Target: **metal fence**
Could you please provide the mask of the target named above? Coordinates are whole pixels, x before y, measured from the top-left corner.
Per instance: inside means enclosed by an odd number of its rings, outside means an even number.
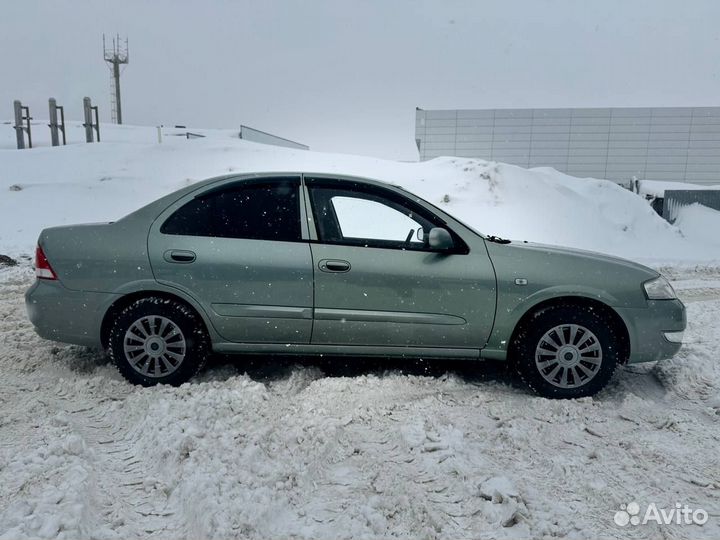
[[[663,216],[669,223],[674,223],[677,218],[681,208],[697,203],[710,208],[720,211],[720,190],[666,190],[664,194],[663,207]]]

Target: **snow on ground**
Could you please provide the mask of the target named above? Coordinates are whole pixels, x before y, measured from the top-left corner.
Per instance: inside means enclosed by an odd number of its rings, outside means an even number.
[[[510,165],[463,158],[441,158],[422,163],[402,163],[364,157],[320,153],[267,146],[240,140],[231,130],[195,130],[207,134],[207,138],[186,140],[182,135],[187,130],[165,129],[162,145],[157,143],[156,128],[102,125],[100,144],[74,143],[62,148],[42,147],[24,151],[13,150],[14,133],[10,125],[0,124],[0,187],[0,253],[18,254],[31,252],[42,227],[79,222],[113,221],[146,203],[191,182],[217,175],[257,171],[296,171],[335,172],[375,178],[399,184],[442,207],[480,231],[510,238],[589,249],[631,258],[650,264],[720,262],[720,250],[708,250],[703,242],[662,220],[642,198],[609,181],[574,178],[546,168],[528,170]],[[79,124],[69,123],[70,141],[81,140],[83,130]],[[41,146],[44,132],[39,125],[34,136]]]
[[[154,128],[102,126],[102,144],[48,148],[40,126],[33,135],[42,147],[22,152],[11,150],[15,136],[7,124],[0,127],[0,254],[16,255],[21,264],[0,272],[0,538],[408,538],[717,538],[720,534],[720,470],[716,453],[720,437],[720,276],[718,248],[702,237],[703,223],[715,217],[689,214],[679,229],[658,218],[641,198],[609,182],[568,177],[549,169],[530,170],[477,160],[445,158],[417,164],[273,148],[233,139],[233,132],[205,130],[206,139],[185,140],[181,130],[166,129],[160,146]],[[128,385],[99,352],[40,340],[26,318],[22,295],[33,280],[28,257],[43,226],[115,219],[173,189],[212,175],[259,170],[338,172],[378,178],[403,185],[486,233],[603,251],[651,263],[668,275],[688,306],[687,343],[674,360],[620,369],[607,389],[594,398],[555,402],[532,396],[494,364],[316,359],[295,364],[285,359],[215,359],[205,373],[183,387],[145,389]],[[612,516],[630,501],[671,509],[678,503],[705,510],[711,515],[706,525],[616,526]],[[68,127],[71,142],[81,141],[82,129],[75,123]]]
[[[720,440],[720,363],[720,273],[679,273],[673,281],[688,305],[687,343],[675,360],[621,368],[607,389],[596,397],[571,401],[553,401],[531,396],[498,366],[472,363],[395,363],[354,360],[317,360],[297,366],[281,359],[219,359],[198,379],[179,388],[138,388],[126,383],[100,353],[40,340],[26,319],[22,295],[31,282],[31,269],[26,265],[0,271],[0,481],[0,538],[376,538],[380,537],[431,538],[717,538],[720,533],[720,470],[716,451]],[[650,525],[620,528],[613,523],[613,514],[630,501],[671,509],[676,502],[705,510],[712,516],[705,525]]]
[[[700,204],[696,203],[679,208],[677,217],[675,221],[675,225],[682,230],[684,235],[697,241],[705,245],[708,251],[720,252],[720,211],[715,210]]]

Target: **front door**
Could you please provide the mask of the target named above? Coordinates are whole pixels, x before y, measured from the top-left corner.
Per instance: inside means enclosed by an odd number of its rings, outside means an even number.
[[[486,342],[492,327],[496,302],[495,275],[482,239],[467,244],[451,229],[456,249],[443,253],[433,251],[424,238],[436,225],[449,229],[445,222],[426,208],[397,191],[380,186],[346,180],[306,177],[305,181],[318,240],[311,243],[315,277],[315,304],[312,343],[319,344],[468,349],[473,356]]]
[[[311,255],[308,242],[301,233],[301,216],[304,212],[299,194],[300,176],[227,181],[187,196],[170,207],[151,227],[148,245],[154,275],[159,282],[182,290],[202,305],[217,332],[226,340],[236,342],[309,343],[312,329],[313,275]]]

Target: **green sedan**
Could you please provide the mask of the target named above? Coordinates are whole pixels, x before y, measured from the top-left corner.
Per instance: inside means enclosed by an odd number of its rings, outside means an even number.
[[[184,383],[201,369],[210,353],[256,353],[508,360],[528,387],[546,397],[569,398],[593,395],[607,384],[619,364],[667,359],[678,352],[686,324],[685,309],[668,282],[655,271],[632,262],[595,253],[506,240],[482,234],[402,188],[377,181],[336,175],[275,173],[220,177],[196,183],[156,201],[115,222],[50,228],[41,232],[36,255],[36,281],[26,294],[27,312],[39,335],[48,339],[106,349],[120,372],[131,382],[144,385]]]

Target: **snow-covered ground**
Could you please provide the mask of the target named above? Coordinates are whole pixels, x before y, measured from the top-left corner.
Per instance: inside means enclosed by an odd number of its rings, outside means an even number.
[[[717,451],[720,440],[720,273],[680,272],[673,281],[688,307],[687,343],[675,360],[620,369],[607,389],[593,399],[553,401],[531,396],[495,365],[334,361],[296,365],[269,359],[218,360],[200,378],[179,388],[141,388],[128,385],[100,353],[40,340],[26,318],[22,294],[33,280],[28,265],[0,272],[0,525],[0,538],[327,538],[718,538],[720,534],[720,469]],[[619,527],[612,521],[621,504],[632,502],[671,510],[678,502],[711,514],[706,525],[646,525]]]
[[[720,246],[710,243],[705,225],[717,219],[716,213],[692,210],[678,228],[665,223],[641,198],[607,181],[571,178],[548,169],[526,170],[508,165],[452,157],[418,164],[272,148],[232,139],[232,131],[206,131],[207,139],[186,140],[168,129],[160,146],[154,128],[103,126],[102,144],[14,151],[11,127],[0,123],[0,254],[12,254],[21,264],[0,270],[0,538],[389,538],[716,538],[720,536],[720,268]],[[173,189],[212,175],[257,170],[338,171],[400,183],[484,232],[619,254],[663,269],[687,304],[689,326],[684,347],[674,360],[620,369],[607,389],[594,398],[555,402],[531,396],[498,366],[490,364],[315,359],[299,365],[280,359],[217,359],[199,378],[179,388],[138,388],[125,383],[101,353],[40,340],[26,318],[22,295],[33,280],[29,258],[41,228],[54,224],[115,219]],[[710,513],[706,525],[615,525],[614,514],[631,501],[670,510],[678,503]],[[80,140],[81,128],[69,126],[70,141]],[[35,141],[46,145],[38,128]]]
[[[59,224],[115,220],[146,203],[191,182],[217,175],[256,171],[292,171],[333,172],[370,177],[398,184],[442,207],[484,233],[515,239],[590,249],[626,257],[653,265],[720,263],[720,249],[708,250],[704,238],[694,238],[693,233],[668,224],[640,197],[610,181],[574,178],[546,168],[528,170],[512,165],[462,158],[441,158],[421,163],[403,163],[363,157],[321,153],[267,146],[237,139],[237,133],[229,130],[189,130],[206,134],[207,138],[186,140],[182,135],[188,130],[164,129],[163,143],[158,145],[156,128],[102,125],[100,145],[79,143],[85,130],[78,123],[68,123],[69,146],[56,148],[45,146],[22,151],[13,150],[15,134],[10,125],[0,123],[0,253],[18,254],[32,251],[41,228]],[[48,144],[41,138],[49,131],[40,124],[33,137],[36,145]],[[710,214],[708,228],[719,221],[716,214]]]

